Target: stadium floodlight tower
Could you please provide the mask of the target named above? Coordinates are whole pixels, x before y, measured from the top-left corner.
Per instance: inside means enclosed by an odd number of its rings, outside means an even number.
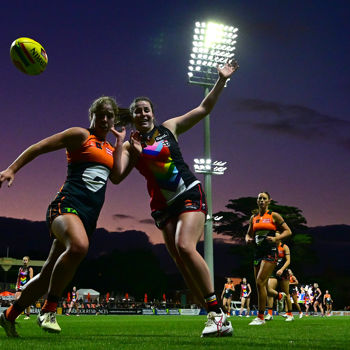
[[[208,94],[210,89],[215,83],[217,79],[217,65],[223,65],[228,61],[233,59],[237,35],[238,28],[212,22],[196,22],[194,29],[192,50],[189,61],[188,72],[189,83],[199,85],[204,88],[204,97]],[[204,235],[204,258],[208,265],[210,271],[212,282],[214,283],[213,241],[212,234],[213,229],[212,212],[212,192],[211,177],[213,172],[204,172],[204,182],[208,208],[208,220],[206,221]],[[210,117],[208,114],[204,120],[204,157],[209,160],[211,159],[210,137]]]
[[[213,161],[210,159],[196,159],[198,158],[194,159],[194,169],[196,173],[208,174],[213,175],[223,175],[225,171],[227,168],[226,166],[227,162],[221,161]]]

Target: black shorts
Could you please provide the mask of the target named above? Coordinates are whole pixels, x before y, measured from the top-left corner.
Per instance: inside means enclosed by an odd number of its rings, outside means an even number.
[[[274,278],[278,280],[285,280],[289,279],[289,274],[287,270],[284,270],[282,274],[279,277],[276,273],[279,269],[280,268],[276,267],[270,277],[270,278]]]
[[[297,285],[289,285],[289,291],[290,295],[298,294],[298,289]]]
[[[317,297],[316,299],[315,297],[312,304],[315,304],[317,302],[320,304],[322,304],[322,300],[321,297]]]
[[[258,266],[261,262],[262,261],[266,261],[274,263],[277,263],[278,257],[277,251],[277,247],[273,244],[266,244],[263,246],[256,246],[256,248],[254,256],[254,266]]]
[[[92,235],[96,228],[98,215],[90,217],[84,214],[83,210],[79,210],[82,206],[77,203],[75,203],[66,198],[62,193],[58,193],[56,197],[50,204],[47,210],[46,218],[46,222],[51,234],[51,225],[54,219],[60,215],[69,214],[74,214],[78,216],[81,220],[83,224],[86,231],[88,238]]]
[[[188,212],[203,212],[206,218],[207,212],[207,205],[204,192],[202,188],[201,184],[197,184],[192,188],[186,191],[177,197],[173,203],[167,207],[160,210],[156,210],[151,213],[157,227],[161,229],[164,227],[168,220],[174,217],[178,217],[181,213]]]
[[[230,298],[232,299],[233,295],[233,292],[228,292],[224,293],[224,296],[223,297],[227,299],[231,299]]]

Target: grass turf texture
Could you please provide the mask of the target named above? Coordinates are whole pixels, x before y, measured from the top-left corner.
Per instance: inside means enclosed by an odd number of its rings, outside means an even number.
[[[213,338],[199,338],[207,317],[203,316],[101,316],[58,316],[57,319],[62,329],[60,334],[47,334],[36,325],[36,316],[32,315],[30,320],[24,320],[22,315],[18,320],[18,332],[22,338],[15,339],[6,337],[4,330],[0,328],[0,349],[9,350],[28,349],[72,349],[76,350],[85,349],[128,349],[133,350],[138,349],[192,349],[281,349],[350,349],[350,317],[306,317],[290,322],[285,322],[283,317],[278,317],[262,326],[251,326],[247,325],[253,318],[230,317],[234,330],[233,337]]]

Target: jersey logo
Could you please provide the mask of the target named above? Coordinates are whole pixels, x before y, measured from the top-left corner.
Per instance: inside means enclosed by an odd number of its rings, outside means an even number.
[[[162,135],[160,135],[155,138],[156,141],[160,141],[166,137],[168,136],[165,134]]]
[[[78,215],[78,212],[73,208],[66,207],[65,209],[64,207],[64,209],[66,213],[70,213]]]
[[[104,166],[100,165],[95,165],[97,166],[92,166],[86,169],[85,170],[82,175],[82,178],[86,186],[90,191],[95,192],[96,192],[102,188],[106,183],[110,172],[109,169]]]

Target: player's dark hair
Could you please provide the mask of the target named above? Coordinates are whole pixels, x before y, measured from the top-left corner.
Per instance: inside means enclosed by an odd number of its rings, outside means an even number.
[[[134,99],[129,107],[129,108],[131,115],[132,115],[135,109],[135,106],[137,102],[142,101],[146,101],[150,104],[152,112],[154,113],[154,107],[152,102],[151,99],[145,96],[141,96],[134,98]]]
[[[261,191],[260,193],[265,193],[268,197],[268,199],[271,199],[271,194],[270,196],[269,192],[265,191]]]

